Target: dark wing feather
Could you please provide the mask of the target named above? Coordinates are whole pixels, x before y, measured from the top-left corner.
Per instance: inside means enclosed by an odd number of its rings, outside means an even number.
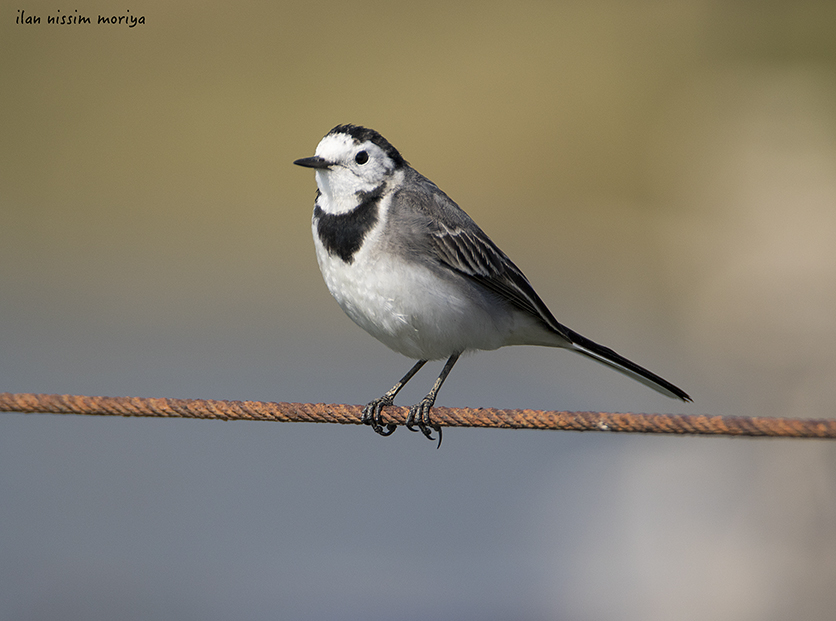
[[[577,351],[612,367],[657,390],[661,389],[667,395],[690,401],[690,396],[675,385],[608,348],[597,343],[560,324],[539,297],[523,274],[482,231],[465,230],[438,232],[433,235],[434,246],[440,260],[450,268],[471,278],[518,308],[537,317],[549,328],[574,345]]]
[[[449,268],[470,278],[514,306],[538,318],[548,327],[570,341],[568,330],[557,321],[520,270],[480,229],[459,229],[450,230],[445,227],[433,232],[431,244],[441,262]]]
[[[573,345],[575,350],[607,365],[667,395],[689,401],[689,395],[676,386],[606,347],[588,339],[559,323],[536,293],[522,272],[458,206],[433,183],[407,166],[408,186],[412,189],[399,191],[390,217],[396,218],[404,236],[400,241],[410,240],[417,245],[412,249],[418,254],[431,255],[445,267],[471,279],[510,304],[540,320],[546,327]]]

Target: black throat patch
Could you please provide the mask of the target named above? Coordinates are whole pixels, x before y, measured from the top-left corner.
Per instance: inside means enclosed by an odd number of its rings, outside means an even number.
[[[377,222],[379,203],[383,193],[384,184],[369,192],[359,192],[360,203],[356,208],[349,212],[341,214],[327,214],[316,204],[314,211],[318,235],[329,254],[337,256],[348,264],[352,263],[356,253],[362,246],[366,235]]]

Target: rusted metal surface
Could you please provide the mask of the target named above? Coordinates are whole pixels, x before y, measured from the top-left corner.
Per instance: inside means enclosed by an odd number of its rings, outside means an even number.
[[[435,407],[433,411],[433,421],[444,427],[477,427],[647,433],[810,438],[836,438],[836,420],[759,417],[549,411],[529,410],[506,410],[487,408],[455,408]],[[10,412],[209,419],[360,424],[362,406],[354,405],[154,398],[81,396],[22,393],[0,393],[0,411]],[[384,423],[404,424],[408,411],[407,407],[390,407],[385,410]]]

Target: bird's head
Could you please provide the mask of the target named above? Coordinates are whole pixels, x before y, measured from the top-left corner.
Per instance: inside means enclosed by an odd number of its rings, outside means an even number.
[[[313,157],[296,160],[294,164],[315,169],[318,188],[322,193],[327,195],[333,205],[350,204],[358,193],[371,191],[390,180],[408,164],[396,149],[382,136],[376,131],[363,127],[349,124],[336,126],[320,141]]]

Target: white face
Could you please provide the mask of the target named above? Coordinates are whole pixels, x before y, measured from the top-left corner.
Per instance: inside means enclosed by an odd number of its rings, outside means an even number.
[[[358,145],[350,135],[340,133],[327,135],[321,140],[316,149],[315,154],[331,163],[330,169],[316,169],[316,181],[320,190],[327,198],[333,211],[337,212],[347,210],[356,204],[356,193],[360,191],[367,192],[377,187],[389,177],[395,169],[395,163],[380,147],[368,140]]]

